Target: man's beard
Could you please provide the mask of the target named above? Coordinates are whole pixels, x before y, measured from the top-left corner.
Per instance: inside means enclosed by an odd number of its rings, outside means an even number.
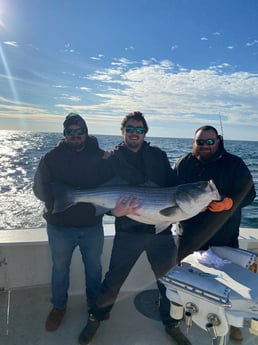
[[[199,160],[203,162],[209,162],[215,160],[218,155],[217,151],[216,153],[206,152],[201,152],[200,154],[200,152],[196,155]]]
[[[83,150],[85,146],[85,142],[79,143],[73,143],[69,142],[68,144],[71,149],[75,151],[79,151]]]

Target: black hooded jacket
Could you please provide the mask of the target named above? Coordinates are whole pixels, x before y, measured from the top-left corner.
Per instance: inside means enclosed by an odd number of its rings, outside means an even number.
[[[88,203],[79,203],[69,208],[63,212],[52,214],[54,200],[52,183],[59,183],[78,188],[94,188],[102,184],[112,177],[112,173],[108,166],[107,161],[102,159],[104,151],[99,148],[97,139],[92,136],[87,136],[85,148],[79,152],[74,150],[63,140],[54,148],[41,158],[39,165],[35,174],[34,181],[33,190],[37,198],[45,202],[45,208],[43,216],[50,224],[66,227],[80,227],[96,225],[101,220],[102,216],[95,217],[95,209],[93,205]]]
[[[115,148],[113,156],[109,159],[112,163],[113,170],[122,180],[131,185],[154,185],[162,187],[174,186],[179,184],[179,181],[175,173],[171,167],[166,153],[159,148],[152,146],[147,142],[143,142],[141,149],[137,152],[134,152],[127,148],[123,142]],[[116,232],[124,231],[132,233],[133,232],[151,232],[155,233],[154,225],[149,225],[137,222],[127,217],[116,218]]]
[[[229,153],[223,148],[222,148],[215,158],[207,162],[203,162],[197,159],[190,153],[178,160],[175,164],[174,168],[179,178],[185,183],[189,183],[204,180],[206,181],[212,179],[222,197],[228,197],[232,198],[234,205],[232,210],[218,213],[213,213],[207,210],[188,220],[180,222],[181,235],[179,239],[179,255],[181,259],[189,253],[187,247],[194,246],[193,242],[197,243],[190,251],[201,249],[206,249],[210,246],[225,246],[238,247],[238,242],[239,230],[241,219],[241,209],[251,203],[254,199],[256,195],[254,185],[251,174],[246,165],[240,157]],[[200,238],[200,229],[206,229],[206,235]],[[196,246],[199,242],[200,246]]]

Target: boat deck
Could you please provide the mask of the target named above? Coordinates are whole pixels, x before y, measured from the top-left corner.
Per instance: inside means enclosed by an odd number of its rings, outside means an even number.
[[[0,231],[0,345],[78,345],[77,339],[80,332],[85,325],[88,317],[87,308],[84,292],[84,280],[82,262],[79,251],[75,251],[71,267],[71,283],[67,311],[60,328],[55,332],[45,332],[45,321],[51,307],[50,298],[50,287],[51,263],[46,233],[45,229],[28,229],[30,230]],[[90,345],[176,345],[165,332],[159,317],[157,306],[157,292],[153,274],[143,255],[130,274],[121,291],[118,300],[113,309],[109,320],[103,322]],[[241,248],[258,252],[257,229],[242,229],[240,238]],[[189,331],[188,337],[193,345],[207,345],[212,344],[209,334],[194,324]],[[113,238],[113,226],[105,226],[106,233],[103,257],[103,273],[106,272],[109,261]],[[258,345],[258,337],[250,334],[248,328],[243,328],[244,342],[227,341],[227,345]],[[186,327],[183,321],[179,327],[186,335]]]
[[[84,296],[78,295],[70,296],[67,311],[63,321],[59,329],[54,332],[47,332],[44,328],[45,320],[50,308],[50,287],[34,287],[0,292],[0,345],[78,345],[77,339],[80,332],[86,323],[87,317],[87,307]],[[158,319],[158,315],[155,298],[148,299],[150,310],[150,315],[146,316],[140,310],[135,302],[139,293],[129,293],[121,292],[119,298],[113,309],[110,319],[102,322],[98,332],[90,344],[95,345],[176,345],[164,331],[164,327]],[[213,344],[207,332],[194,325],[189,330],[188,339],[195,345],[202,345]],[[258,345],[258,337],[249,334],[248,328],[243,329],[244,337],[243,345]],[[140,294],[152,292],[155,297],[155,285]],[[183,321],[180,326],[182,331],[186,334],[186,328]],[[228,339],[227,344],[232,345],[240,344]]]

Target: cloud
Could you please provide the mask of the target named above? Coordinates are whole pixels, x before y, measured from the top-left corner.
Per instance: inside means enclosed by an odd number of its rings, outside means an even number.
[[[171,47],[172,52],[173,51],[179,48],[179,46],[178,45],[174,45],[172,46]]]
[[[252,42],[248,42],[247,41],[246,46],[251,47],[249,46],[253,46],[257,44],[258,44],[258,40],[253,40]]]
[[[200,118],[194,114],[204,115],[208,118],[220,113],[224,115],[227,123],[250,124],[258,126],[258,116],[257,112],[258,104],[257,96],[258,92],[258,75],[244,72],[223,73],[224,70],[231,67],[227,62],[204,70],[194,70],[181,69],[168,60],[157,62],[143,60],[141,64],[130,66],[126,69],[121,69],[121,66],[116,66],[111,69],[100,70],[88,76],[88,80],[97,80],[102,83],[102,91],[96,93],[99,102],[89,107],[86,105],[84,109],[94,110],[98,112],[108,111],[114,114],[124,112],[124,109],[142,109],[156,117],[160,121],[170,119],[175,121],[188,122],[190,117],[193,121]]]
[[[76,102],[81,100],[81,98],[77,96],[71,96],[67,97],[67,99],[73,102]]]
[[[135,50],[136,49],[132,46],[128,46],[130,47],[126,47],[125,50],[127,51],[131,50]]]
[[[4,41],[3,44],[18,48],[19,46],[19,44],[15,41]]]
[[[71,111],[87,114],[92,123],[104,123],[108,124],[102,131],[108,130],[110,120],[118,129],[121,115],[138,109],[147,115],[150,122],[165,130],[174,123],[197,127],[205,122],[212,124],[220,113],[223,117],[224,125],[233,125],[258,127],[258,101],[257,97],[258,91],[258,74],[240,71],[236,72],[233,66],[225,62],[213,65],[205,69],[188,69],[179,65],[168,59],[159,61],[152,57],[147,60],[135,61],[122,57],[113,59],[107,68],[99,68],[83,77],[78,76],[70,83],[71,78],[69,73],[63,74],[63,79],[56,83],[51,90],[51,97],[54,101],[51,107],[62,115]],[[41,119],[44,115],[48,120],[48,114],[52,113],[51,109],[46,109],[36,106],[12,102],[7,103],[0,99],[0,116],[20,117],[23,111],[27,119],[31,113],[34,120],[38,114]]]
[[[0,117],[6,117],[8,114],[8,118],[12,117],[16,117],[21,118],[25,116],[26,117],[30,117],[37,116],[37,114],[42,113],[46,114],[46,110],[42,108],[38,107],[35,106],[35,105],[23,102],[18,102],[14,100],[3,97],[0,97]]]
[[[90,92],[91,90],[91,88],[82,86],[82,87],[79,88],[80,90]]]
[[[64,45],[64,49],[59,50],[63,53],[74,54],[79,54],[81,53],[75,50],[76,49],[71,48],[71,44],[70,43],[67,43]]]
[[[67,88],[67,86],[61,85],[52,85],[53,88],[61,88],[59,89]]]
[[[115,58],[113,62],[112,63],[113,66],[126,66],[131,65],[135,63],[135,61],[132,61],[126,58],[122,57],[123,58]]]
[[[102,54],[97,54],[99,55],[90,57],[91,60],[102,60],[105,56]]]

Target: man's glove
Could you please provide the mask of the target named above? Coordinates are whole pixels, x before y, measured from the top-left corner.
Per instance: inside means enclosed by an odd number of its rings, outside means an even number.
[[[233,204],[233,200],[231,198],[227,197],[226,197],[221,201],[214,201],[209,204],[208,209],[209,210],[212,212],[219,212],[232,209]]]

